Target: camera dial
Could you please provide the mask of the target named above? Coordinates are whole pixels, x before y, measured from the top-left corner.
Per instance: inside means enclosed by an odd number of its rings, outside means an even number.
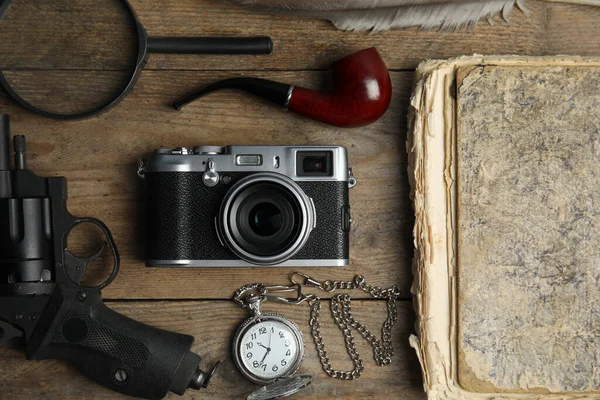
[[[218,173],[215,169],[215,165],[213,160],[209,159],[206,170],[203,174],[202,179],[204,184],[208,187],[212,187],[216,186],[219,181],[220,177]]]
[[[225,154],[226,152],[226,148],[221,146],[195,146],[193,149],[193,153],[197,155],[202,155],[200,154],[209,155]]]

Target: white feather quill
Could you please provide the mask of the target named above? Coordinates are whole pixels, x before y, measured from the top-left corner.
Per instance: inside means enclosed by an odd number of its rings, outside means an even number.
[[[417,26],[425,30],[438,28],[442,30],[456,30],[472,28],[480,19],[486,19],[491,22],[494,16],[501,15],[504,20],[508,21],[511,11],[515,6],[526,14],[529,12],[521,0],[336,0],[224,0],[224,1],[256,11],[278,14],[318,18],[330,20],[336,27],[343,30],[379,32],[393,28],[401,28]],[[600,5],[600,0],[562,0],[566,2]]]

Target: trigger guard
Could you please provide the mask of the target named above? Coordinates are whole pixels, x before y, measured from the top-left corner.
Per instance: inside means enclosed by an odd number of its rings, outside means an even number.
[[[106,239],[103,244],[100,250],[95,254],[86,259],[81,259],[74,256],[65,248],[64,253],[65,262],[67,257],[71,257],[77,264],[77,261],[83,261],[83,266],[81,274],[77,283],[73,278],[67,269],[65,272],[69,279],[74,283],[79,286],[85,272],[88,263],[98,258],[104,251],[108,243],[113,256],[113,269],[111,273],[105,281],[97,286],[85,287],[85,288],[93,290],[101,290],[109,285],[116,277],[118,273],[120,264],[120,257],[113,238],[106,225],[101,221],[94,218],[77,218],[73,224],[65,234],[63,242],[68,237],[73,229],[80,224],[89,223],[96,225],[103,233]]]

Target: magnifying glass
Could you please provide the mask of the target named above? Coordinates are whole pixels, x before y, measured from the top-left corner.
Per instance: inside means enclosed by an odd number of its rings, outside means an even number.
[[[106,111],[118,104],[134,87],[151,53],[188,54],[271,54],[274,45],[269,37],[232,38],[222,37],[183,37],[149,38],[128,0],[0,0],[0,83],[7,93],[22,106],[37,114],[56,119],[85,119]]]

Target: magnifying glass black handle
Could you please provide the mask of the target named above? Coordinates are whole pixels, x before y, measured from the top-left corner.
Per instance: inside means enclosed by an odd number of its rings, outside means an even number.
[[[273,43],[270,37],[255,37],[245,38],[233,37],[229,38],[225,37],[178,37],[173,38],[148,38],[148,52],[153,53],[182,54],[268,54],[272,53],[273,47]]]

